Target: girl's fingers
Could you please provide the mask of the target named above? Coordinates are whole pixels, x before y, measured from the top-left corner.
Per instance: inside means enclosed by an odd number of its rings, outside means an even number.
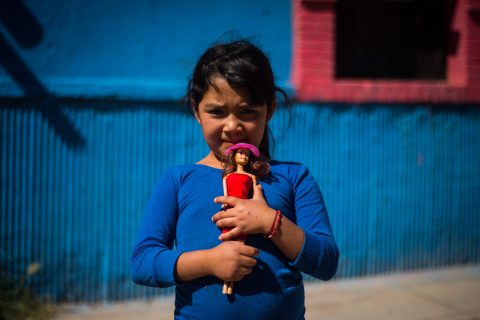
[[[236,215],[232,212],[228,210],[226,211],[222,211],[218,212],[212,216],[211,220],[215,223],[220,220],[227,218],[230,218],[235,216]]]
[[[240,231],[238,227],[236,227],[231,230],[225,233],[222,233],[219,237],[218,239],[222,241],[234,240],[242,236],[243,235]]]
[[[217,203],[221,203],[226,204],[230,206],[235,207],[241,199],[235,197],[229,196],[219,196],[215,198],[214,197],[214,202]]]
[[[242,268],[241,273],[244,277],[245,276],[249,274],[252,273],[253,269],[250,267],[244,267],[245,268]]]
[[[221,218],[219,219],[215,222],[216,226],[222,229],[232,227],[236,226],[235,225],[235,219],[230,217],[231,218],[227,217],[228,218]]]
[[[246,276],[251,273],[252,273],[253,269],[251,268],[240,268],[242,269],[238,270],[237,275],[230,281],[239,281],[243,279]]]
[[[257,264],[257,260],[255,259],[250,257],[246,257],[246,258],[242,263],[244,267],[249,267],[249,268],[253,267]]]
[[[260,251],[256,248],[251,246],[245,245],[241,248],[241,254],[247,257],[251,257],[250,258],[256,265],[256,260],[252,257],[255,257],[259,255]]]

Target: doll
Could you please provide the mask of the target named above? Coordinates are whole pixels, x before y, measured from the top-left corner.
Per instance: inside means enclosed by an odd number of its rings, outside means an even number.
[[[252,197],[252,191],[257,182],[257,177],[261,178],[269,174],[269,164],[260,158],[261,156],[259,150],[253,145],[246,143],[238,143],[228,148],[225,153],[224,165],[223,188],[225,196],[232,196],[243,199],[248,199]],[[233,294],[233,282],[229,281],[225,281],[223,289],[223,294]],[[240,236],[235,240],[246,241],[246,236]],[[222,229],[223,234],[232,229]],[[228,206],[224,204],[222,208],[226,210]]]

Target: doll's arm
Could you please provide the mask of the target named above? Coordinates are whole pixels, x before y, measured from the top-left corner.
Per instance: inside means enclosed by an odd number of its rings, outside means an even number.
[[[224,177],[223,177],[222,181],[224,194],[225,196],[229,195],[227,193],[227,189],[226,180],[227,176],[226,176]]]
[[[226,181],[226,179],[228,175],[224,176],[222,180],[224,195],[227,196],[228,196],[228,191]],[[226,208],[226,204],[222,204],[222,209],[225,209]]]
[[[249,176],[251,176],[253,184],[252,184],[254,188],[257,184],[256,176],[252,174]]]

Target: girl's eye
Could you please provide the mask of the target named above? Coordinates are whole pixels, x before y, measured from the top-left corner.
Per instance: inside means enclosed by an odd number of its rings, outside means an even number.
[[[221,115],[223,114],[223,110],[221,109],[211,109],[206,111],[208,112],[207,113],[214,115]]]
[[[256,109],[252,108],[245,108],[243,109],[242,110],[242,114],[249,115],[257,113]]]

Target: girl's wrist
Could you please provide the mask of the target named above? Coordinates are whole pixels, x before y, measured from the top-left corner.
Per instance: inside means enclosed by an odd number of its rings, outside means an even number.
[[[215,275],[215,269],[214,271],[215,262],[214,262],[216,255],[213,253],[214,249],[215,248],[210,248],[212,249],[208,249],[204,250],[203,261],[204,269],[206,274],[209,275]]]
[[[276,235],[280,233],[280,229],[282,224],[282,220],[283,216],[280,210],[276,210],[275,212],[275,216],[272,224],[267,234],[264,234],[264,237],[270,239]]]
[[[212,266],[211,261],[214,257],[214,255],[210,253],[210,249],[201,250],[186,252],[182,253],[179,257],[175,266],[175,276],[176,280],[180,282],[184,282],[192,280],[203,276],[210,275]]]
[[[265,223],[263,224],[262,233],[264,236],[268,235],[271,230],[272,226],[275,223],[276,213],[278,211],[271,208],[270,207],[266,215]]]

